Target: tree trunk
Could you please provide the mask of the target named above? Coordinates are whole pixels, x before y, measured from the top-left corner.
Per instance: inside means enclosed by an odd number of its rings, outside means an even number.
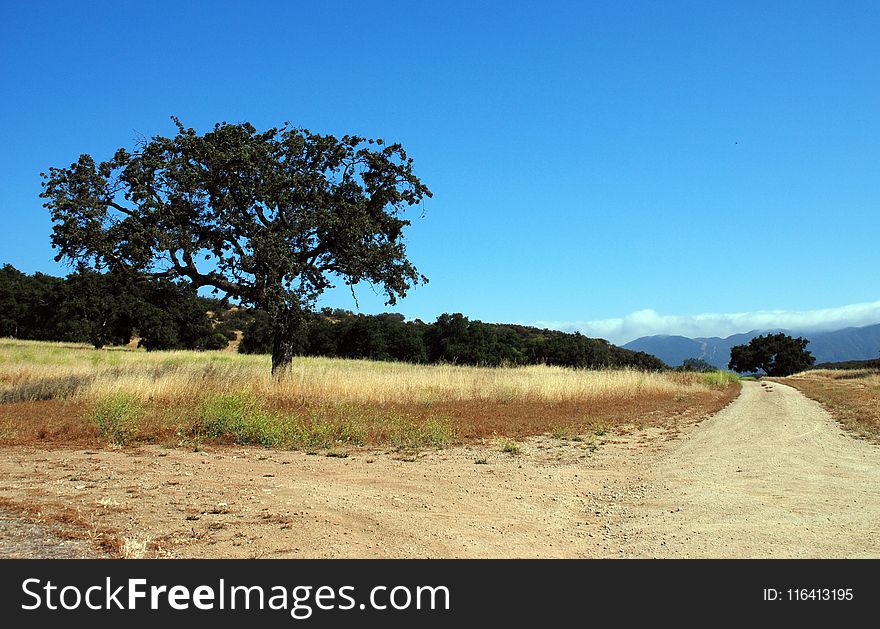
[[[306,321],[303,312],[299,309],[287,307],[277,315],[273,323],[272,374],[277,378],[284,375],[290,367],[293,356],[303,352],[305,341],[305,327]]]
[[[290,367],[294,353],[294,344],[288,339],[280,338],[276,335],[273,342],[272,359],[272,367],[271,371],[273,376],[278,377],[284,374]]]

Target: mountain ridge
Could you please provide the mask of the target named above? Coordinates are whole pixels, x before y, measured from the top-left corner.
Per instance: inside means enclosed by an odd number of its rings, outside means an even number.
[[[754,337],[778,332],[810,339],[810,344],[806,347],[816,358],[817,363],[872,359],[880,357],[880,323],[858,327],[849,327],[831,331],[815,332],[795,331],[778,328],[762,330],[753,330],[724,337],[689,337],[678,335],[656,335],[641,337],[620,346],[626,349],[645,352],[656,356],[671,366],[681,365],[686,358],[697,358],[702,359],[719,368],[726,368],[730,357],[730,347],[747,343]]]

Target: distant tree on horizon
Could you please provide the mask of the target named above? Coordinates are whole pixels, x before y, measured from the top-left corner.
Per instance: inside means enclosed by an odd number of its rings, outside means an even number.
[[[692,372],[708,372],[717,371],[714,366],[703,359],[697,358],[689,358],[684,360],[682,365],[677,369],[681,371]]]
[[[794,338],[783,333],[755,337],[747,344],[731,347],[731,357],[728,367],[740,373],[754,373],[760,370],[769,376],[784,377],[805,370],[813,366],[816,358],[805,348],[810,341],[802,337]]]

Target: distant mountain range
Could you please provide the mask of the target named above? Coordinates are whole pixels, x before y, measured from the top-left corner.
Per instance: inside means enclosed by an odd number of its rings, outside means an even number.
[[[783,332],[795,337],[799,336],[809,339],[811,343],[806,347],[816,358],[816,363],[871,359],[876,359],[880,354],[880,324],[861,327],[852,327],[829,332],[801,332],[782,330],[756,330],[727,337],[691,338],[681,336],[661,335],[641,337],[622,346],[627,349],[649,353],[659,358],[671,366],[681,365],[684,360],[690,358],[700,358],[719,368],[726,368],[729,360],[731,347],[747,343],[754,337],[771,333]]]

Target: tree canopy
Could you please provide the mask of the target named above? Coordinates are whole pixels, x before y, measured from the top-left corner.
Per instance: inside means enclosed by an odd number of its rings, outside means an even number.
[[[234,328],[243,326],[238,321],[230,320],[237,311],[226,309],[216,300],[198,297],[192,287],[176,284],[166,279],[150,279],[122,273],[97,273],[83,268],[62,279],[39,273],[29,276],[7,264],[0,268],[0,336],[34,340],[88,342],[98,349],[107,345],[127,345],[135,335],[139,340],[139,345],[148,349],[223,349],[235,335]]]
[[[381,288],[392,305],[413,286],[426,280],[407,258],[402,234],[411,221],[402,218],[402,211],[432,194],[413,172],[413,162],[402,146],[348,134],[340,138],[286,125],[259,132],[251,123],[220,123],[202,135],[173,118],[178,131],[174,137],[157,136],[139,143],[132,152],[121,147],[109,160],[100,162],[85,154],[67,168],[52,167],[44,177],[42,196],[53,220],[52,244],[59,252],[56,257],[97,269],[131,270],[155,278],[185,280],[194,288],[211,287],[225,299],[233,297],[267,312],[272,331],[273,372],[289,366],[307,313],[319,295],[339,281],[352,287],[363,280]]]
[[[731,347],[731,358],[728,367],[740,373],[752,373],[761,370],[769,376],[787,376],[810,368],[815,362],[815,357],[805,348],[810,341],[802,337],[794,338],[783,333],[755,337],[747,344]]]

